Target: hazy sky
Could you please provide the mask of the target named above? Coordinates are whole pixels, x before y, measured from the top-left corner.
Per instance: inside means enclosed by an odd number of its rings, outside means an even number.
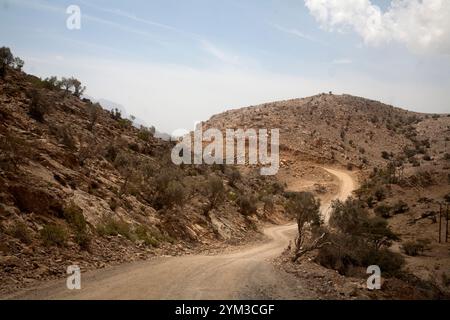
[[[166,132],[181,128],[191,129],[195,121],[208,119],[211,115],[228,109],[325,92],[346,93],[367,97],[412,110],[427,112],[450,112],[450,0],[372,0],[161,0],[123,1],[113,0],[55,1],[33,0],[0,0],[0,45],[8,46],[26,62],[25,71],[43,77],[52,75],[77,77],[88,86],[87,95],[108,99],[125,106],[127,111]],[[66,7],[74,4],[81,8],[81,30],[66,29]]]

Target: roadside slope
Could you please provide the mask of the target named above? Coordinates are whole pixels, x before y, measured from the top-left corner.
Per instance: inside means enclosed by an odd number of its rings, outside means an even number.
[[[8,298],[23,299],[312,299],[319,298],[316,293],[300,280],[291,275],[275,269],[270,261],[283,251],[295,236],[296,224],[290,224],[282,226],[272,226],[265,229],[265,233],[269,239],[263,243],[234,252],[212,256],[200,255],[156,258],[146,262],[133,263],[107,269],[89,272],[82,275],[82,288],[79,292],[66,290],[65,280],[55,281],[46,286],[21,293]],[[332,198],[343,199],[351,194],[352,189],[355,185],[350,175],[344,171],[333,169],[326,169],[341,181],[338,194]],[[329,208],[329,203],[324,203],[324,208]]]

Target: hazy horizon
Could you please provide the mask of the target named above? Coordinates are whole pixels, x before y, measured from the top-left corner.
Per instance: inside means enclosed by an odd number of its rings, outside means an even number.
[[[87,87],[87,94],[98,99],[107,99],[124,106],[128,114],[132,114],[161,131],[170,133],[179,128],[191,129],[196,121],[205,120],[214,114],[227,110],[274,101],[304,97],[330,91],[366,97],[409,110],[432,113],[448,113],[450,96],[450,2],[436,0],[420,1],[354,0],[345,2],[325,1],[242,1],[212,2],[196,0],[179,3],[175,1],[136,1],[132,2],[108,1],[51,1],[1,0],[0,5],[0,29],[1,45],[10,47],[14,54],[25,59],[24,71],[43,77],[54,75],[78,77]],[[77,4],[81,10],[81,30],[66,29],[66,7]]]

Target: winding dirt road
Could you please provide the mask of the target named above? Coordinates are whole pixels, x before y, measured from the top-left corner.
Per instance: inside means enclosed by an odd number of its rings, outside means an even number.
[[[269,227],[264,230],[269,240],[263,243],[236,252],[211,256],[201,255],[174,257],[159,257],[148,261],[126,264],[114,267],[83,273],[81,280],[82,290],[67,290],[65,280],[53,281],[42,287],[22,292],[10,298],[17,299],[312,299],[317,298],[313,292],[301,284],[294,276],[275,269],[270,261],[281,253],[295,236],[296,224]],[[334,197],[343,200],[350,195],[355,186],[353,179],[346,171],[324,168],[329,172],[337,177],[340,185],[338,194]],[[325,203],[322,207],[322,211],[327,220],[329,212],[329,203]]]

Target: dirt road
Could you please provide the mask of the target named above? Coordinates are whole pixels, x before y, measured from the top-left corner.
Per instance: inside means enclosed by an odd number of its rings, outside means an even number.
[[[42,287],[24,292],[9,298],[22,299],[312,299],[317,298],[314,292],[310,290],[292,275],[285,273],[274,268],[270,261],[281,253],[295,236],[296,224],[281,226],[272,226],[264,229],[268,239],[265,243],[250,247],[236,252],[211,256],[199,255],[176,257],[160,257],[148,261],[121,265],[116,267],[93,271],[82,274],[81,283],[82,289],[70,291],[66,287],[65,280],[54,281]],[[339,192],[334,198],[344,199],[351,194],[355,183],[347,172],[331,169],[325,169],[331,173],[337,176],[340,182]],[[323,209],[328,213],[328,204],[324,204]]]
[[[338,193],[334,195],[329,201],[323,203],[321,209],[322,214],[324,218],[325,223],[328,223],[331,211],[331,200],[338,200],[345,201],[352,193],[352,191],[356,189],[356,184],[352,176],[348,172],[340,170],[328,168],[323,168],[327,171],[333,175],[337,178],[339,184]]]

